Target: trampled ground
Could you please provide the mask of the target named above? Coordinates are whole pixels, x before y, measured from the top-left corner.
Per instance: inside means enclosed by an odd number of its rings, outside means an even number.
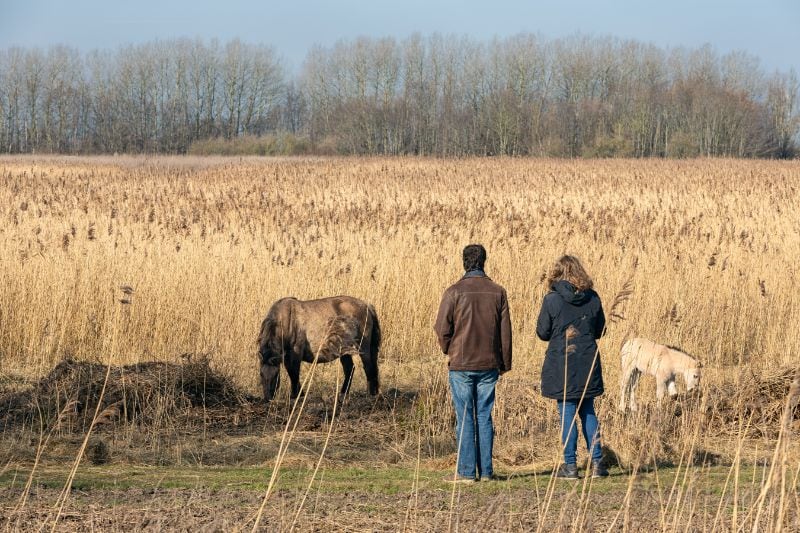
[[[441,469],[396,467],[359,468],[335,467],[322,469],[313,483],[308,469],[290,468],[282,470],[276,489],[265,505],[261,523],[263,531],[348,531],[447,530],[449,526],[464,531],[502,531],[580,529],[600,531],[620,529],[624,518],[630,530],[650,531],[691,522],[694,528],[731,528],[730,517],[713,521],[720,495],[735,491],[727,467],[689,468],[670,467],[634,475],[614,467],[608,479],[557,482],[553,487],[547,469],[525,468],[502,472],[499,481],[452,486],[441,481]],[[72,484],[73,489],[56,531],[99,529],[108,530],[250,530],[265,494],[272,470],[265,467],[173,467],[91,466],[82,468]],[[31,529],[53,523],[53,507],[67,476],[67,468],[50,466],[37,470],[26,506],[15,514],[30,469],[7,466],[0,479],[0,525],[22,524]],[[739,474],[740,501],[751,501],[766,470],[759,467],[743,467]],[[695,504],[672,508],[670,500],[690,499]],[[753,511],[740,503],[741,517]],[[733,507],[732,496],[724,504]]]

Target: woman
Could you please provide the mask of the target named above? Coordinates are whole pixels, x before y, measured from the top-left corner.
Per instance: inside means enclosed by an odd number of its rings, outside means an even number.
[[[605,318],[600,298],[592,288],[593,282],[577,258],[566,254],[556,261],[546,280],[551,291],[544,298],[537,323],[537,337],[549,342],[543,365],[541,379],[541,391],[543,396],[557,400],[560,420],[564,462],[556,472],[555,477],[577,479],[577,413],[591,459],[591,477],[606,477],[608,473],[601,460],[600,434],[598,421],[594,409],[594,398],[604,393],[601,364],[596,340],[604,334]]]

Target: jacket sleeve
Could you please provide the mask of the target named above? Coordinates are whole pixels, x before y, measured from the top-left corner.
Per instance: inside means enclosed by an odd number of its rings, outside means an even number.
[[[536,333],[539,338],[544,341],[549,341],[552,335],[552,316],[551,316],[548,304],[547,296],[545,296],[542,305],[537,322]]]
[[[594,334],[596,339],[600,338],[605,334],[606,330],[606,321],[604,312],[602,304],[598,298],[599,308],[597,314],[595,324],[595,330]]]
[[[501,299],[500,322],[500,333],[502,356],[503,366],[502,370],[506,372],[511,370],[512,366],[512,332],[510,316],[510,309],[508,303],[507,294],[503,290]]]
[[[448,354],[450,344],[454,330],[454,323],[453,318],[455,303],[450,292],[446,290],[442,298],[434,326],[434,330],[437,335],[438,341],[441,349],[444,354]]]

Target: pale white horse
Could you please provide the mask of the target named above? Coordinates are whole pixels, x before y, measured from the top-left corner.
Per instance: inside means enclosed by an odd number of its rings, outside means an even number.
[[[682,375],[688,392],[698,385],[701,375],[701,366],[699,362],[685,353],[675,348],[658,344],[644,338],[633,338],[624,343],[621,350],[622,367],[619,409],[623,411],[629,407],[633,411],[637,410],[635,394],[640,377],[644,373],[654,376],[656,380],[656,395],[659,402],[663,397],[666,390],[671,397],[677,395],[675,381],[676,375]]]

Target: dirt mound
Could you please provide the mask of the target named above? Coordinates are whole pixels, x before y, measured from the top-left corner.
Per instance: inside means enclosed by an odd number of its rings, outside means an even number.
[[[709,397],[707,415],[719,427],[727,428],[733,433],[738,433],[740,425],[746,429],[747,436],[775,438],[779,431],[789,389],[799,370],[794,367],[784,367],[758,374],[753,372],[741,374],[738,379],[732,379],[723,383],[711,385],[708,390]],[[800,420],[800,407],[795,407],[792,418],[796,421]]]
[[[67,431],[83,431],[88,427],[97,408],[107,371],[109,375],[97,421],[100,426],[121,422],[149,425],[159,425],[171,421],[195,407],[237,407],[251,402],[253,398],[242,392],[226,377],[211,368],[207,357],[187,357],[186,363],[147,362],[124,366],[112,366],[109,371],[107,365],[64,359],[47,375],[27,390],[0,395],[0,431],[10,427],[31,426],[38,429],[42,423],[46,427],[56,426]]]

